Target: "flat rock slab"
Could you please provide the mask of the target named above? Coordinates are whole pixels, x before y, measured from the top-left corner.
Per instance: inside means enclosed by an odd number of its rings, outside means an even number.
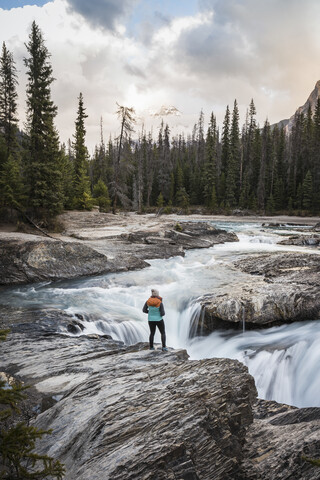
[[[193,327],[197,333],[207,334],[218,328],[242,328],[244,321],[247,328],[264,327],[304,320],[317,320],[320,316],[320,256],[300,253],[277,253],[252,256],[235,263],[235,267],[246,273],[250,274],[246,282],[229,290],[221,290],[217,293],[204,296],[201,300],[205,312]]]

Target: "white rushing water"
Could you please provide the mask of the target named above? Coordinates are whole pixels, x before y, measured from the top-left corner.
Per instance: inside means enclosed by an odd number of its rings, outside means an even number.
[[[168,347],[186,348],[191,359],[222,357],[237,359],[246,364],[255,379],[259,397],[299,406],[320,406],[320,373],[318,368],[320,361],[320,321],[302,322],[258,331],[217,331],[206,337],[189,338],[191,320],[200,314],[200,307],[196,300],[201,295],[214,292],[216,288],[226,286],[230,289],[247,275],[230,268],[231,261],[251,253],[296,250],[313,253],[318,253],[312,249],[275,245],[280,236],[262,230],[259,224],[232,224],[221,222],[216,226],[235,231],[241,242],[218,245],[212,248],[188,251],[185,257],[175,257],[165,260],[150,260],[150,268],[142,270],[52,284],[41,284],[5,290],[2,294],[2,303],[18,306],[61,309],[72,315],[82,314],[85,328],[79,335],[92,333],[109,334],[115,339],[131,344],[148,340],[147,316],[142,312],[143,305],[150,293],[150,287],[158,288],[163,299],[166,312],[165,320]],[[157,331],[155,341],[160,343],[160,336]]]

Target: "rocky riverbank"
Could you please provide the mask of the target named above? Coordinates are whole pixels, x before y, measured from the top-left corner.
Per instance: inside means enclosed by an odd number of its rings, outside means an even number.
[[[206,222],[178,222],[165,220],[152,216],[129,216],[115,217],[107,214],[76,212],[81,213],[87,218],[86,228],[80,220],[77,228],[71,223],[66,229],[63,235],[55,235],[50,238],[37,235],[4,232],[0,232],[0,285],[10,285],[37,282],[47,280],[52,281],[62,279],[68,279],[91,275],[145,268],[148,264],[144,260],[150,258],[167,258],[178,255],[184,255],[185,250],[195,248],[207,248],[219,243],[239,241],[236,235],[217,228]]]
[[[234,360],[222,359],[190,361],[185,350],[149,351],[147,344],[142,343],[127,347],[109,337],[63,335],[61,327],[65,328],[70,319],[64,312],[54,311],[12,311],[10,315],[11,334],[2,346],[0,369],[33,386],[26,408],[35,415],[33,422],[37,427],[54,430],[38,443],[37,450],[60,459],[66,466],[66,480],[80,480],[108,478],[115,480],[165,480],[169,479],[194,480],[247,480],[270,479],[297,478],[317,480],[319,470],[303,458],[319,456],[320,409],[297,409],[273,402],[257,401],[255,385],[245,366]]]

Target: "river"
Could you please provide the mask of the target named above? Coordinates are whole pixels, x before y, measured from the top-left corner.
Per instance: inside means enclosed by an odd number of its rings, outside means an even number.
[[[240,241],[216,246],[208,249],[189,250],[184,257],[175,257],[165,260],[149,260],[150,267],[142,270],[54,283],[45,283],[5,289],[2,293],[1,304],[19,307],[59,308],[72,315],[79,314],[83,316],[84,331],[79,330],[78,335],[93,333],[109,335],[128,344],[148,340],[147,316],[141,311],[152,287],[159,289],[166,311],[167,346],[187,349],[191,359],[222,357],[237,359],[247,365],[250,373],[254,376],[259,397],[301,407],[308,406],[320,406],[320,321],[301,322],[262,330],[217,331],[206,337],[189,338],[190,323],[201,314],[197,299],[202,295],[226,286],[229,290],[247,276],[231,267],[233,261],[251,253],[283,251],[298,251],[319,253],[313,249],[275,245],[281,233],[288,233],[288,228],[283,231],[263,231],[261,224],[247,223],[214,222],[214,226],[237,232]],[[158,331],[154,341],[160,342]]]

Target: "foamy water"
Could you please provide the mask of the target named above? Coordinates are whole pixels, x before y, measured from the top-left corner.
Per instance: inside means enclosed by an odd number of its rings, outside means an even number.
[[[175,257],[165,260],[151,260],[147,269],[65,282],[47,283],[3,290],[1,304],[38,308],[52,307],[61,309],[72,315],[83,314],[84,331],[79,330],[78,335],[93,333],[110,334],[113,338],[129,344],[148,340],[147,316],[142,312],[143,305],[149,295],[151,287],[158,288],[163,299],[166,312],[165,320],[168,346],[187,349],[191,359],[225,357],[237,359],[246,364],[254,377],[260,397],[298,406],[320,406],[320,375],[319,371],[320,349],[320,321],[304,322],[263,330],[245,332],[239,331],[217,331],[206,337],[190,338],[190,326],[200,313],[200,307],[196,300],[204,294],[214,292],[216,288],[226,287],[231,290],[232,286],[241,283],[248,276],[231,268],[232,261],[252,253],[280,251],[298,251],[318,253],[313,249],[275,245],[280,237],[272,232],[262,231],[260,224],[241,224],[219,223],[219,227],[235,231],[241,241],[216,246],[212,248],[188,251],[185,257]],[[155,340],[160,343],[160,337],[157,332]]]

